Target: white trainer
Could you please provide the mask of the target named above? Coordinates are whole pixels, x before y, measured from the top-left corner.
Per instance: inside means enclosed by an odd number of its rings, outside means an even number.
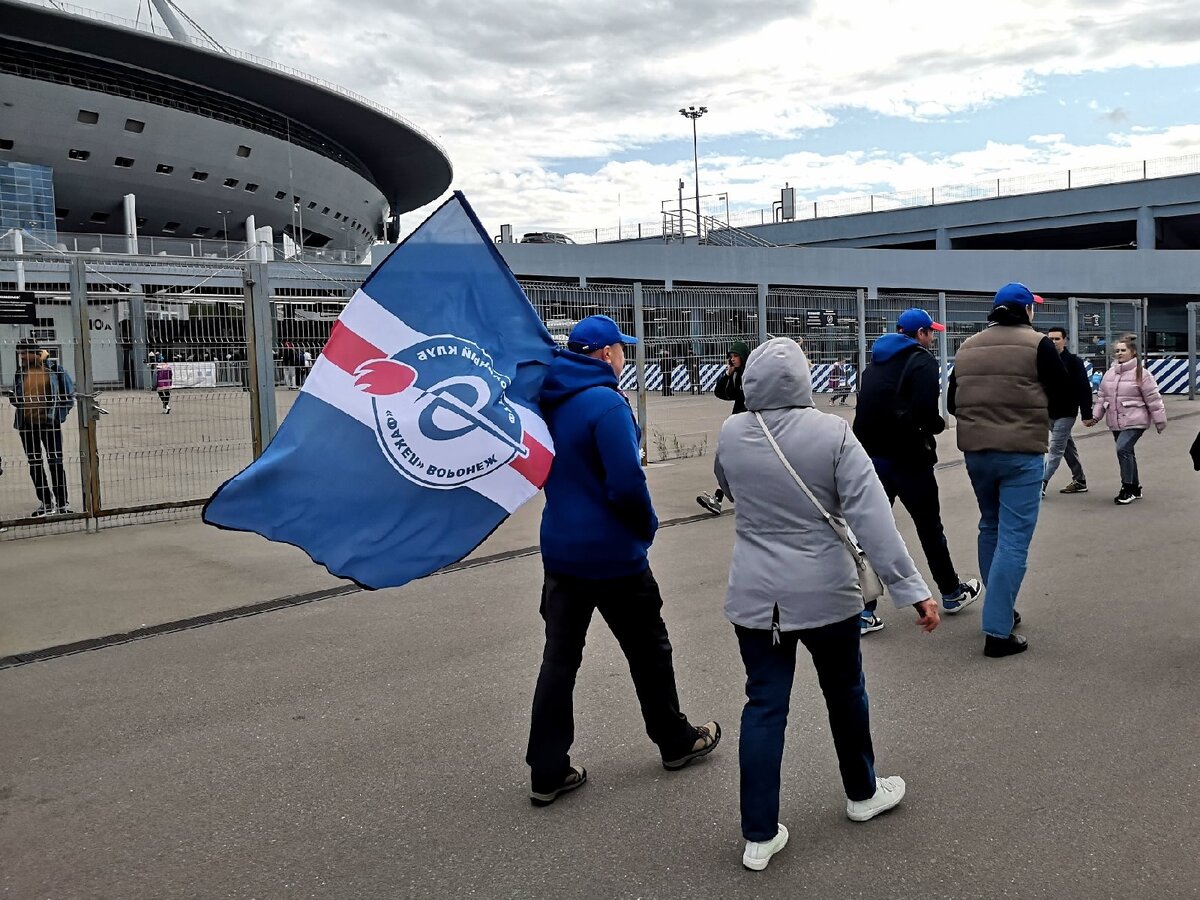
[[[785,826],[780,823],[775,837],[769,841],[763,842],[747,841],[742,861],[747,870],[762,871],[767,867],[773,855],[781,850],[788,843],[789,833]]]
[[[877,790],[871,798],[861,801],[847,800],[847,816],[853,821],[864,822],[898,805],[905,795],[906,787],[904,780],[899,776],[877,777]]]

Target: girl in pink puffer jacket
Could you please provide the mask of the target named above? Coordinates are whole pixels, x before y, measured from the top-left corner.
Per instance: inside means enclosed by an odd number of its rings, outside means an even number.
[[[1154,376],[1143,368],[1135,336],[1128,333],[1115,346],[1115,362],[1103,376],[1094,405],[1092,420],[1098,421],[1102,418],[1114,435],[1122,485],[1121,492],[1113,499],[1116,504],[1126,505],[1142,498],[1134,445],[1153,422],[1158,434],[1165,429],[1167,422],[1165,407]]]

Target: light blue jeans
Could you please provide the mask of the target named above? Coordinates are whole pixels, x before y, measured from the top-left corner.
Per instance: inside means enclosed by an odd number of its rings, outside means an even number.
[[[1086,477],[1082,467],[1075,443],[1071,435],[1072,428],[1076,420],[1074,416],[1067,418],[1052,419],[1048,451],[1045,458],[1044,482],[1049,482],[1059,466],[1061,460],[1065,460],[1075,481],[1081,484],[1086,484]]]
[[[965,454],[966,467],[980,508],[978,551],[980,571],[987,590],[982,617],[982,629],[985,634],[1003,638],[1012,633],[1016,600],[1027,568],[1028,549],[1036,526],[1040,505],[1040,492],[1044,466],[1043,454],[996,451],[970,451]]]

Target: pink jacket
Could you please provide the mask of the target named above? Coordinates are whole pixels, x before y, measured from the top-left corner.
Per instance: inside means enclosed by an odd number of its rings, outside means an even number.
[[[1165,407],[1154,376],[1145,368],[1140,384],[1136,377],[1137,359],[1122,363],[1114,363],[1103,376],[1093,408],[1093,418],[1098,420],[1103,417],[1107,426],[1113,431],[1132,430],[1145,430],[1153,423],[1160,433],[1165,427],[1167,421]]]
[[[164,390],[171,389],[173,385],[173,373],[170,367],[160,363],[155,369],[154,373],[155,387],[156,390]]]

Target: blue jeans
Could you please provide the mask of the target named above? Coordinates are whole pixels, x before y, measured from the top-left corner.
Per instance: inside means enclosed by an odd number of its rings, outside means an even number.
[[[876,790],[873,750],[870,733],[868,703],[860,649],[859,615],[822,627],[781,633],[779,645],[772,642],[772,631],[734,626],[747,674],[747,700],[742,716],[739,743],[741,821],[745,840],[766,842],[775,836],[779,819],[780,774],[791,691],[795,672],[797,644],[802,642],[812,657],[826,705],[844,787],[848,798],[859,801],[871,798]]]
[[[1045,467],[1043,477],[1043,482],[1049,482],[1056,471],[1061,460],[1065,459],[1075,481],[1081,484],[1086,484],[1086,479],[1071,432],[1076,420],[1074,416],[1067,418],[1056,418],[1051,421],[1051,430],[1048,451],[1045,458]]]
[[[1128,429],[1120,431],[1113,431],[1115,441],[1120,473],[1122,484],[1140,486],[1137,463],[1134,448],[1136,443],[1144,433],[1144,429]]]
[[[970,451],[965,454],[966,467],[980,508],[978,547],[980,571],[987,589],[982,616],[982,629],[985,634],[1004,638],[1011,634],[1017,596],[1027,568],[1028,549],[1036,526],[1040,505],[1040,492],[1045,460],[1041,454],[998,451]]]

